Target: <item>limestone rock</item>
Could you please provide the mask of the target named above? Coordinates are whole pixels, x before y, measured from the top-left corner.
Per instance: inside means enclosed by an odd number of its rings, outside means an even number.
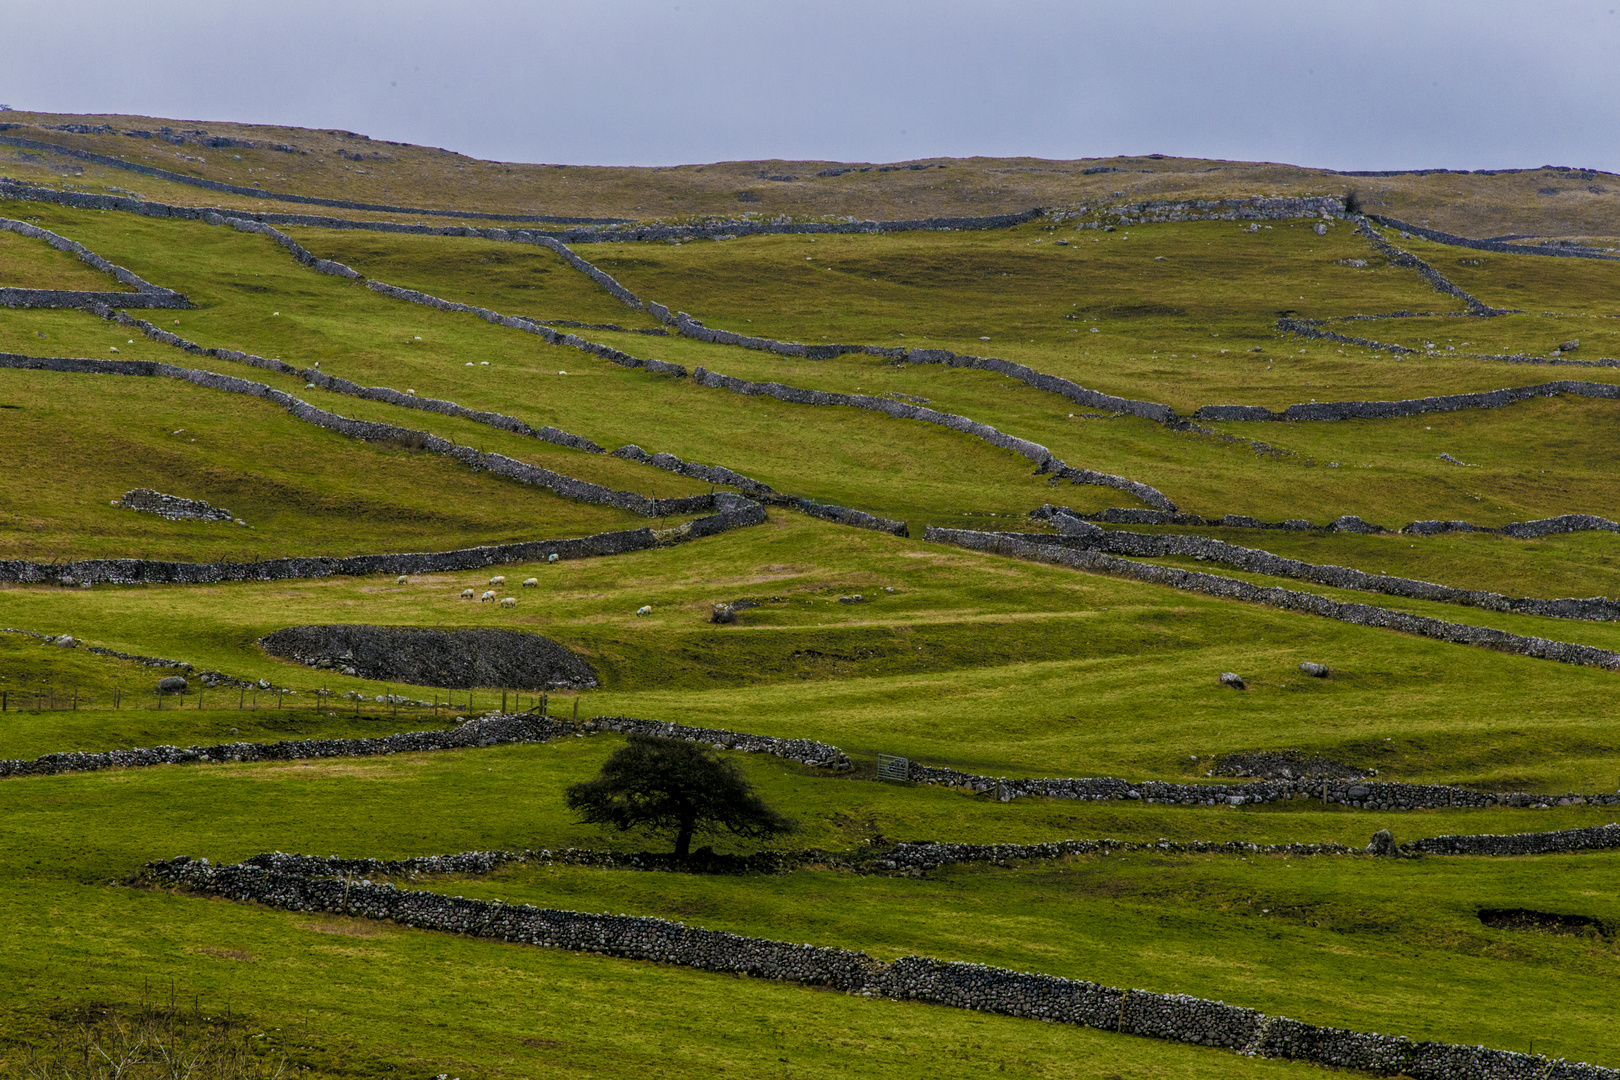
[[[1391,832],[1387,829],[1383,829],[1374,834],[1366,848],[1367,853],[1378,856],[1394,856],[1398,854],[1397,847]]]
[[[183,693],[187,688],[188,684],[186,678],[176,675],[161,678],[157,684],[157,690],[161,693]]]
[[[1246,683],[1238,674],[1231,672],[1223,672],[1219,677],[1219,684],[1241,690],[1246,689]]]
[[[1308,661],[1298,664],[1298,670],[1307,675],[1316,678],[1325,678],[1329,676],[1331,670],[1325,665],[1320,664],[1313,662]]]

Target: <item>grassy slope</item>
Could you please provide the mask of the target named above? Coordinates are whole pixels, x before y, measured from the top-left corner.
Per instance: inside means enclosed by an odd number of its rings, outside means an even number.
[[[542,489],[477,472],[441,455],[347,438],[296,420],[269,402],[205,389],[175,380],[0,371],[0,397],[17,407],[0,430],[0,456],[27,474],[54,476],[52,484],[0,490],[0,557],[45,561],[92,557],[133,557],[195,561],[444,549],[641,527],[646,519],[623,511],[566,500]],[[251,528],[224,522],[173,521],[108,505],[138,486],[226,507]]]
[[[1257,748],[1304,747],[1379,766],[1388,775],[1466,780],[1497,789],[1528,783],[1553,790],[1608,789],[1614,770],[1602,696],[1612,673],[1420,639],[1053,567],[1024,564],[781,516],[773,524],[674,549],[533,568],[545,586],[509,613],[459,600],[461,588],[483,583],[480,574],[429,575],[402,586],[376,579],[341,578],[186,590],[11,588],[2,593],[14,623],[126,651],[146,651],[296,688],[399,692],[401,687],[319,674],[264,657],[252,642],[275,627],[328,620],[529,628],[580,648],[604,676],[605,690],[583,695],[582,714],[621,714],[827,740],[863,757],[886,751],[985,773],[1198,775],[1190,756]],[[1612,628],[1403,602],[1441,617],[1614,645]],[[744,614],[740,627],[707,625],[710,603],[745,596],[785,598]],[[1327,683],[1300,678],[1293,669],[1303,659],[1327,663],[1340,673]],[[26,735],[7,756],[46,752],[58,734]],[[1214,681],[1223,670],[1239,670],[1256,689],[1236,695]],[[855,591],[870,598],[857,606],[835,600]],[[88,730],[73,741],[81,749],[98,746]],[[655,608],[650,619],[632,615],[643,602]],[[1347,599],[1394,601],[1346,592]]]
[[[88,245],[127,258],[158,280],[182,282],[199,305],[177,331],[205,344],[244,348],[302,365],[323,362],[323,370],[366,384],[390,386],[516,416],[534,426],[555,425],[611,448],[631,442],[705,463],[731,465],[781,490],[903,518],[938,517],[991,508],[1007,512],[1041,502],[1047,480],[1030,476],[1030,465],[1019,456],[929,425],[855,412],[753,401],[626,368],[479,319],[388,299],[359,286],[303,270],[267,239],[208,226],[55,210]],[[414,427],[434,427],[425,414],[408,412],[395,422]],[[185,244],[164,246],[155,240],[174,227],[184,230]],[[340,411],[363,412],[342,398]]]
[[[129,288],[110,276],[100,273],[70,253],[56,250],[43,242],[6,231],[0,231],[0,287],[82,290],[104,292],[130,292]]]
[[[717,929],[865,949],[884,959],[916,951],[1153,989],[1191,992],[1314,1020],[1426,1037],[1514,1046],[1534,1036],[1546,1051],[1599,1059],[1613,1055],[1613,946],[1600,940],[1515,934],[1480,927],[1476,908],[1528,904],[1606,919],[1614,868],[1605,856],[1393,863],[1362,860],[1140,855],[1002,868],[955,868],[916,881],[809,872],[783,877],[722,878],[534,867],[425,887],[575,909],[649,912]],[[103,985],[125,984],[164,952],[163,972],[212,994],[227,979],[262,1012],[284,1014],[293,1002],[365,1045],[411,1022],[392,1007],[358,1016],[356,994],[395,993],[397,971],[449,964],[453,974],[432,993],[484,1002],[488,1047],[461,1040],[437,1047],[498,1072],[512,1041],[559,1027],[555,1049],[576,1053],[590,1044],[566,1007],[542,998],[542,1032],[512,1012],[533,978],[567,979],[590,1002],[631,978],[646,992],[685,986],[710,1008],[796,1010],[767,986],[517,947],[479,945],[439,936],[322,917],[294,916],[107,888],[163,834],[164,848],[232,860],[268,848],[398,855],[476,848],[615,842],[570,820],[559,790],[593,773],[616,740],[607,737],[545,746],[347,762],[187,768],[5,782],[0,792],[11,827],[0,857],[15,869],[5,936],[15,943],[43,931],[52,946],[42,972],[34,961],[7,964],[25,1002],[56,965],[90,950],[92,935],[105,934]],[[944,791],[816,778],[766,760],[738,759],[766,795],[800,814],[806,843],[843,846],[881,835],[1019,839],[1106,835],[1270,838],[1282,835],[1356,843],[1373,827],[1391,826],[1403,837],[1463,827],[1546,827],[1592,819],[1590,812],[1392,815],[1299,811],[1214,814],[1024,802],[1005,806]],[[74,925],[43,927],[22,903],[49,895],[76,908]],[[962,1029],[967,1017],[940,1010],[929,1022],[948,1034]],[[615,1015],[607,1024],[637,1042],[646,1023]],[[844,1020],[859,1032],[886,1013]],[[1493,991],[1505,979],[1522,988],[1509,999]],[[44,851],[72,852],[71,861],[37,858]],[[1435,1007],[1435,983],[1446,987],[1446,1007]],[[128,824],[92,825],[122,811]]]
[[[857,778],[831,781],[767,759],[740,761],[768,797],[805,821],[801,842],[845,848],[871,838],[1038,839],[1068,836],[1363,840],[1382,825],[1398,836],[1591,825],[1613,815],[1585,808],[1419,814],[1327,813],[1308,801],[1252,812],[990,800],[861,780],[878,751],[995,774],[1201,777],[1213,753],[1292,746],[1379,768],[1382,776],[1552,791],[1609,789],[1620,753],[1606,705],[1613,673],[1535,661],[828,525],[774,510],[769,525],[667,550],[506,571],[545,583],[505,614],[457,599],[481,574],[156,589],[0,588],[1,621],[294,686],[432,694],[307,671],[263,656],[252,641],[275,626],[322,621],[521,627],[554,636],[585,653],[605,676],[581,713],[618,713],[829,740],[857,756]],[[6,1037],[37,1027],[61,987],[128,1000],[152,977],[240,1004],[270,1028],[313,1022],[304,1061],[321,1074],[602,1072],[950,1075],[997,1070],[1055,1076],[1293,1075],[1299,1068],[1043,1025],[113,888],[139,861],[180,850],[230,859],[268,848],[387,855],[513,845],[612,842],[569,821],[556,792],[594,771],[613,738],[544,746],[320,764],[163,769],[5,782],[5,922]],[[1525,905],[1615,919],[1606,857],[1388,864],[1142,857],[887,881],[821,874],[738,880],[533,869],[444,889],[596,909],[645,911],[797,940],[972,958],[1224,998],[1314,1020],[1613,1061],[1612,944],[1482,929],[1476,907]],[[646,295],[680,305],[706,281],[693,313],[739,331],[821,326],[819,310],[841,313],[855,339],[901,343],[883,316],[900,311],[965,352],[994,352],[1129,395],[1193,404],[1421,394],[1578,374],[1275,341],[1268,309],[1326,247],[1348,239],[1197,225],[1089,237],[1087,233],[862,237],[837,250],[861,253],[811,281],[785,238],[632,249],[669,282]],[[197,301],[178,333],[587,434],[732,466],[786,489],[912,519],[1006,528],[1044,500],[1091,509],[1130,501],[1107,488],[1049,487],[1020,460],[924,425],[737,397],[607,365],[470,318],[413,307],[301,269],[267,240],[201,225],[30,206],[29,215]],[[1380,424],[1224,425],[1298,454],[1258,460],[1246,448],[1125,420],[1069,419],[1070,405],[982,373],[843,360],[814,364],[666,339],[591,333],[633,352],[802,385],[912,393],[1047,444],[1072,463],[1148,479],[1200,512],[1500,520],[1606,505],[1608,406],[1570,399]],[[0,690],[81,689],[83,709],[5,714],[0,757],[104,746],[378,732],[444,723],[430,714],[223,708],[106,708],[109,690],[148,688],[153,670],[0,635]],[[1224,532],[1220,536],[1311,558],[1532,595],[1611,593],[1612,535],[1530,541]],[[386,280],[521,313],[631,324],[634,317],[536,250],[496,264],[490,244],[335,233],[311,244]],[[669,495],[703,485],[442,418],[304,390],[297,382],[237,368],[342,412],[431,430],[591,478]],[[76,312],[8,315],[0,349],[195,361]],[[1423,311],[1449,303],[1408,276],[1324,264],[1318,316],[1368,297]],[[415,459],[396,496],[411,527],[444,536],[480,521],[463,472],[439,494]],[[1407,603],[1441,617],[1612,645],[1612,628]],[[0,401],[61,410],[49,431],[72,431],[98,380],[24,398],[28,376],[8,376]],[[354,459],[301,489],[369,490],[390,450],[345,442]],[[1512,320],[1349,323],[1375,337],[1451,326],[1516,339]],[[1548,304],[1589,317],[1602,307],[1569,302],[1586,278],[1549,258]],[[1109,296],[1096,324],[1057,317],[1061,287]],[[733,628],[703,622],[713,601],[765,599]],[[76,436],[89,479],[127,467]],[[286,419],[230,411],[248,444]],[[903,243],[930,278],[896,284]],[[1241,670],[1253,689],[1238,695],[1214,683],[1218,671]],[[134,382],[172,409],[178,384]],[[1300,679],[1303,659],[1330,663],[1332,680]],[[1563,331],[1567,320],[1528,324],[1523,336]],[[60,521],[90,521],[70,498]],[[1435,462],[1441,448],[1480,469]]]

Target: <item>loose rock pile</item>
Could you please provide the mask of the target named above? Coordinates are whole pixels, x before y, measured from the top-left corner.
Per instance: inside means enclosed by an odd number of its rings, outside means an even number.
[[[371,680],[458,689],[494,686],[525,690],[591,689],[601,685],[591,666],[557,642],[538,634],[496,629],[447,630],[413,627],[381,627],[366,625],[291,626],[258,639],[267,653],[317,668],[339,670],[350,676]]]
[[[183,498],[165,494],[149,489],[134,489],[125,493],[119,505],[124,508],[156,514],[171,520],[232,521],[235,515],[227,509],[214,507],[204,501]]]

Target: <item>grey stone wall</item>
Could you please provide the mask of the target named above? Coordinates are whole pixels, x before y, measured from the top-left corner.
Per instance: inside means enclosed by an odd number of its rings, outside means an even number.
[[[1620,806],[1620,793],[1572,793],[1554,795],[1519,792],[1482,792],[1469,788],[1372,780],[1319,777],[1275,777],[1235,783],[1184,783],[1150,780],[1128,780],[1115,777],[1019,778],[994,777],[923,765],[913,760],[908,766],[910,780],[996,796],[999,801],[1030,797],[1094,801],[1136,801],[1168,805],[1213,807],[1275,804],[1295,800],[1315,800],[1352,809],[1403,811],[1444,808],[1535,807],[1554,805]]]
[[[203,218],[211,224],[228,225],[240,231],[269,236],[289,252],[300,264],[326,274],[352,279],[361,278],[360,274],[342,263],[317,257],[286,234],[269,225],[239,217],[208,214]]]
[[[1498,309],[1484,303],[1451,282],[1425,261],[1389,242],[1372,229],[1365,217],[1357,219],[1356,231],[1364,237],[1396,266],[1412,269],[1427,281],[1436,291],[1455,297],[1466,305],[1471,315],[1480,316],[1495,316],[1509,313],[1504,309]]]
[[[939,364],[993,371],[1016,379],[1038,389],[1057,394],[1084,406],[1133,415],[1163,423],[1175,423],[1178,419],[1173,409],[1166,405],[1118,397],[1087,389],[1067,379],[1041,373],[1027,366],[998,358],[964,355],[941,349],[905,349],[843,344],[811,345],[742,335],[729,331],[711,329],[681,311],[665,320],[675,326],[681,335],[710,343],[740,347],[777,354],[814,359],[828,359],[851,353],[877,356],[913,364]]]
[[[602,730],[655,736],[709,744],[718,749],[755,753],[766,753],[803,764],[840,771],[851,769],[853,764],[846,754],[836,747],[812,740],[781,738],[626,717],[597,716],[581,725],[586,730]]]
[[[886,964],[858,951],[795,944],[695,928],[653,917],[598,915],[453,897],[359,880],[306,876],[249,864],[219,866],[184,857],[148,865],[145,875],[152,883],[295,911],[328,912],[447,932],[829,987],[859,996],[918,1001],[1233,1050],[1251,1056],[1281,1058],[1427,1080],[1616,1080],[1620,1071],[1517,1053],[1321,1027],[1191,996],[1120,989],[1084,981],[914,956]]]
[[[1315,564],[1200,536],[1171,534],[1146,534],[1090,527],[1092,531],[1064,533],[1060,524],[1060,533],[1001,533],[993,534],[1032,544],[1056,544],[1073,549],[1097,551],[1134,558],[1181,556],[1216,562],[1250,572],[1301,579],[1328,586],[1544,617],[1596,621],[1620,620],[1620,601],[1603,597],[1545,599],[1507,596],[1489,591],[1462,589],[1418,580],[1366,572],[1338,566]]]
[[[1367,217],[1381,225],[1397,229],[1440,243],[1479,250],[1511,254],[1585,258],[1613,261],[1620,257],[1603,253],[1589,248],[1515,244],[1497,240],[1481,239],[1472,239],[1416,225],[1386,216],[1368,214]]]
[[[0,306],[16,308],[49,308],[86,307],[96,304],[122,304],[128,307],[182,309],[193,306],[185,295],[149,283],[124,267],[114,264],[74,241],[29,223],[0,217],[0,229],[43,241],[56,249],[71,253],[84,262],[135,290],[131,293],[6,287],[0,288]]]
[[[688,373],[684,366],[657,360],[640,358],[585,339],[571,333],[561,334],[542,324],[522,318],[502,315],[492,310],[442,299],[416,290],[407,289],[368,279],[366,287],[393,298],[434,307],[440,310],[473,314],[492,323],[535,334],[551,344],[568,346],[620,365],[680,377]]]
[[[1352,623],[1554,661],[1620,670],[1620,652],[1446,621],[1274,587],[1264,587],[1214,575],[1149,565],[1097,552],[1036,543],[991,533],[928,527],[924,539],[992,553],[1116,575],[1216,597],[1235,599]]]
[[[56,775],[110,769],[207,762],[280,761],[338,757],[357,757],[550,741],[572,732],[570,725],[527,714],[485,717],[451,729],[410,732],[372,738],[291,740],[267,744],[243,742],[207,746],[138,748],[97,752],[67,752],[46,755],[32,760],[0,760],[0,777]]]
[[[332,392],[470,420],[517,434],[592,453],[604,453],[604,449],[588,439],[551,426],[535,429],[515,418],[498,413],[468,409],[450,401],[418,397],[385,387],[364,387],[347,380],[328,375],[316,368],[299,368],[285,362],[227,349],[206,348],[154,325],[146,320],[134,318],[125,313],[102,307],[98,312],[104,317],[139,330],[149,338],[193,354],[242,363],[296,377]]]
[[[1270,523],[1246,516],[1229,514],[1219,518],[1206,518],[1198,515],[1126,508],[1111,508],[1097,513],[1083,513],[1047,504],[1030,515],[1039,520],[1051,520],[1062,530],[1061,520],[1099,521],[1115,524],[1179,525],[1201,527],[1342,531],[1335,526],[1361,520],[1347,515],[1326,526],[1317,526],[1304,518]],[[1464,521],[1420,520],[1394,530],[1373,526],[1353,530],[1381,532],[1394,531],[1417,535],[1431,535],[1453,531],[1490,533],[1518,538],[1529,538],[1582,531],[1620,531],[1620,523],[1592,515],[1567,514],[1551,518],[1512,523],[1498,528],[1477,525]]]
[[[1193,416],[1201,420],[1254,421],[1311,421],[1402,417],[1466,409],[1498,408],[1534,398],[1567,394],[1595,399],[1620,400],[1620,385],[1576,380],[1558,380],[1541,384],[1480,392],[1391,401],[1361,401],[1315,402],[1291,405],[1279,412],[1260,406],[1222,405],[1203,406]]]
[[[895,418],[917,420],[934,424],[978,438],[1000,448],[1019,454],[1037,465],[1037,471],[1083,484],[1098,484],[1126,491],[1152,506],[1173,512],[1177,506],[1159,491],[1147,485],[1119,476],[1069,467],[1042,445],[1003,433],[992,427],[959,415],[943,413],[925,407],[876,396],[846,394],[796,388],[773,382],[752,382],[707,371],[700,367],[692,373],[693,380],[701,385],[751,396],[765,396],[797,404],[843,406],[880,412]]]
[[[146,361],[107,361],[73,358],[49,358],[0,353],[0,368],[56,371],[74,373],[176,378],[204,387],[258,397],[276,403],[297,419],[349,437],[372,441],[404,441],[413,446],[457,460],[476,471],[486,471],[522,483],[545,488],[565,498],[609,506],[650,517],[681,515],[714,508],[714,495],[702,495],[659,500],[631,492],[618,491],[499,455],[461,446],[436,435],[379,422],[355,420],[323,410],[269,386],[229,376]]]
[[[1620,824],[1612,823],[1602,826],[1535,833],[1500,835],[1448,835],[1426,838],[1402,845],[1405,852],[1447,855],[1528,855],[1551,854],[1588,850],[1602,850],[1620,847]]]

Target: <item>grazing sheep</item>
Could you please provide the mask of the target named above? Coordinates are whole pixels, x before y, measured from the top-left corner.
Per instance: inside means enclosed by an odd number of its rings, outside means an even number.
[[[476,594],[472,588],[466,588],[461,594],[462,599],[473,599]]]
[[[399,575],[396,580],[396,584],[400,585],[404,585],[408,583],[408,575]]]
[[[499,602],[499,606],[503,608],[510,608],[515,607],[516,601],[514,597],[504,597]]]
[[[551,553],[548,557],[548,563],[554,563],[559,560],[559,555],[556,553]]]
[[[495,594],[493,590],[486,590],[480,597],[480,602],[494,602],[496,599]]]
[[[652,609],[650,605],[644,605],[636,610],[635,614],[638,616],[647,616],[652,613]]]
[[[489,584],[492,585],[501,585],[505,584],[505,575],[496,575],[490,579]]]
[[[526,578],[522,583],[522,587],[538,587],[538,579],[534,577]]]

